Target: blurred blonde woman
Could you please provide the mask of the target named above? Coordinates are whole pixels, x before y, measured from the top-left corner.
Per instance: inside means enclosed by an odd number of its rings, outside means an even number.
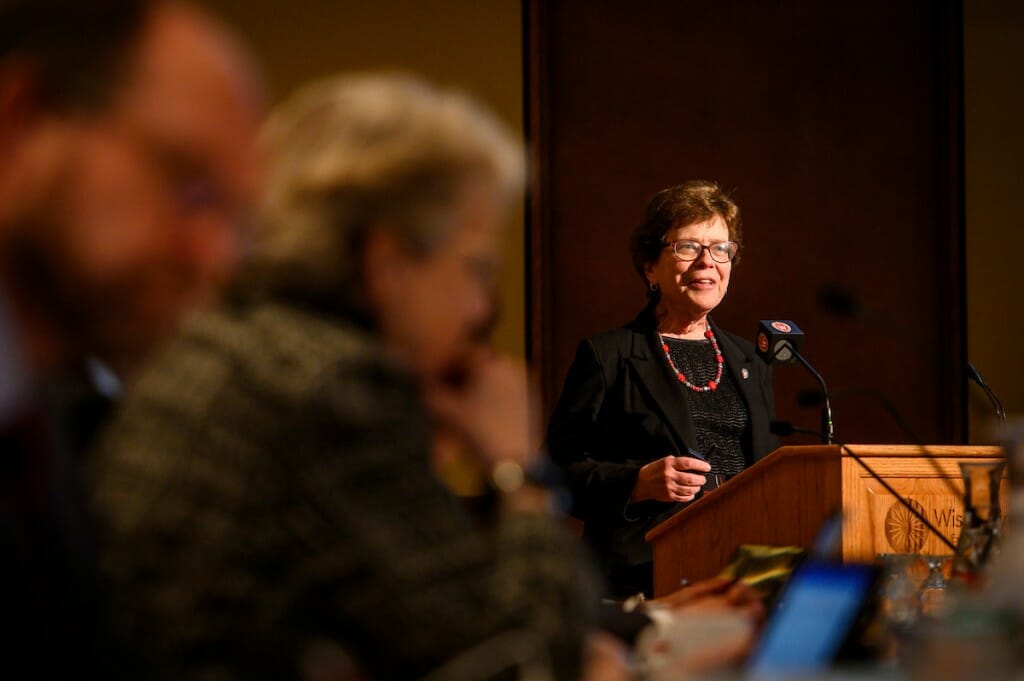
[[[478,346],[478,328],[492,316],[500,230],[508,205],[522,193],[522,148],[493,116],[462,95],[434,88],[411,77],[369,75],[334,79],[302,89],[273,113],[262,137],[270,165],[267,191],[248,265],[222,310],[196,318],[139,381],[99,451],[97,512],[111,529],[103,558],[123,639],[142,675],[152,678],[310,678],[351,666],[369,678],[417,678],[433,673],[452,678],[485,678],[509,669],[544,669],[565,680],[578,676],[589,603],[597,602],[587,571],[577,562],[575,543],[546,512],[546,492],[520,475],[532,462],[524,369]],[[428,467],[432,437],[437,426],[460,435],[485,468],[496,473],[500,513],[487,531],[474,530]]]

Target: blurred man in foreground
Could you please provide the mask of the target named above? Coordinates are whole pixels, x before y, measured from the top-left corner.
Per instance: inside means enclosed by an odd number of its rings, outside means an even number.
[[[80,507],[80,462],[75,458],[103,409],[79,410],[82,368],[88,358],[97,358],[127,378],[143,357],[172,331],[184,310],[210,299],[232,270],[241,251],[241,224],[256,187],[257,169],[252,144],[260,115],[259,94],[245,59],[229,36],[206,16],[185,5],[141,0],[6,0],[0,3],[0,451],[0,577],[5,596],[4,618],[14,636],[4,638],[5,660],[31,659],[38,677],[86,673],[94,656],[96,599],[90,576],[91,533]]]
[[[0,85],[0,265],[6,314],[28,364],[48,369],[73,361],[84,353],[94,354],[123,375],[174,328],[183,310],[210,299],[229,276],[241,254],[241,228],[256,189],[257,169],[252,144],[260,116],[259,95],[250,69],[232,40],[205,16],[182,4],[120,0],[86,3],[41,1],[12,6],[2,25]]]

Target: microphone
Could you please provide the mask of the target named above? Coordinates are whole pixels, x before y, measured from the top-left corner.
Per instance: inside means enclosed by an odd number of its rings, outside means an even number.
[[[1006,423],[1006,412],[1002,403],[991,388],[985,381],[976,367],[971,362],[967,362],[966,367],[966,371],[968,378],[977,384],[984,392],[992,405],[997,417],[1004,426]]]
[[[846,444],[838,441],[833,438],[830,443],[836,445],[858,464],[906,509],[947,546],[951,549],[954,555],[958,554],[957,547],[927,519],[926,515],[920,511],[894,489],[859,456],[849,449]],[[772,421],[769,426],[771,433],[780,436],[786,436],[794,434],[804,434],[817,436],[821,434],[812,430],[798,427],[788,421]]]
[[[779,362],[786,363],[798,362],[813,375],[819,384],[825,399],[822,414],[822,428],[820,436],[826,444],[834,442],[834,427],[831,403],[827,386],[822,376],[803,356],[799,351],[805,335],[791,320],[760,320],[755,346],[757,354],[767,363]]]
[[[790,320],[761,320],[758,327],[756,347],[758,355],[767,363],[777,362],[786,363],[793,363],[797,361],[796,355],[803,343],[804,333]]]

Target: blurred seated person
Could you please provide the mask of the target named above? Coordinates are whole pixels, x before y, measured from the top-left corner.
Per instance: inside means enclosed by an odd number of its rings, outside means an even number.
[[[741,247],[740,208],[713,182],[693,181],[660,191],[648,204],[645,221],[635,230],[630,244],[634,266],[644,282],[649,304],[627,325],[581,341],[547,429],[548,453],[562,469],[573,497],[573,513],[584,522],[584,535],[602,562],[611,595],[621,597],[653,591],[652,552],[644,537],[648,531],[697,497],[706,483],[706,473],[714,472],[728,479],[778,447],[768,428],[774,413],[770,368],[756,355],[752,343],[715,325],[710,315],[724,299]]]
[[[92,572],[92,537],[82,494],[83,452],[98,422],[106,416],[109,398],[86,374],[89,358],[98,358],[127,378],[141,359],[171,333],[183,312],[212,298],[233,267],[240,250],[242,220],[255,189],[257,170],[253,146],[262,108],[247,57],[219,24],[189,5],[155,0],[4,0],[0,5],[0,449],[0,569],[6,630],[0,650],[7,666],[39,679],[97,675],[99,609]]]
[[[48,437],[74,455],[84,450],[111,400],[149,352],[172,333],[185,312],[215,299],[240,260],[246,219],[257,190],[259,168],[253,143],[263,112],[261,89],[249,56],[220,23],[188,4],[155,0],[101,0],[85,5],[73,0],[9,0],[0,5],[0,171],[0,341],[4,386],[0,391],[0,431],[32,410],[45,422]]]
[[[452,678],[481,678],[538,665],[563,680],[579,677],[584,640],[599,593],[570,536],[548,510],[548,492],[528,480],[537,441],[530,434],[525,368],[480,345],[479,328],[491,316],[502,221],[524,183],[521,148],[495,118],[465,97],[401,76],[352,76],[310,85],[286,101],[270,118],[263,139],[271,168],[249,261],[222,309],[195,317],[138,380],[97,451],[96,512],[110,529],[101,556],[130,673],[149,678],[319,678],[349,658],[366,678],[418,678],[433,672]],[[457,434],[492,475],[499,498],[498,517],[485,531],[476,530],[429,468],[434,436],[440,430]]]
[[[0,76],[3,156],[0,160],[0,277],[5,309],[26,364],[53,373],[83,356],[97,357],[123,378],[174,331],[183,313],[215,298],[234,270],[241,255],[246,220],[257,189],[259,167],[253,143],[262,114],[262,95],[248,56],[221,25],[197,9],[181,3],[152,0],[98,0],[86,8],[71,0],[14,0],[4,2],[0,35]]]

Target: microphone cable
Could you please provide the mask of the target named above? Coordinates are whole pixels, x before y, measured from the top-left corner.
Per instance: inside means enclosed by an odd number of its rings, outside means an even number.
[[[855,453],[844,443],[833,438],[831,443],[836,445],[859,465],[907,510],[948,547],[952,550],[954,556],[958,555],[957,547],[927,519],[927,517],[916,508],[866,463],[860,456]],[[773,434],[781,436],[796,434],[804,434],[819,437],[822,434],[809,429],[799,428],[790,422],[784,421],[771,421],[770,429]]]
[[[922,439],[885,395],[875,388],[864,387],[841,389],[834,391],[832,396],[838,398],[863,396],[877,403],[903,433],[928,461],[933,470],[939,478],[943,480],[948,491],[957,497],[962,498],[964,493],[956,487],[952,478],[948,476],[935,459],[927,450],[927,446]],[[802,407],[820,406],[825,398],[823,393],[811,389],[800,391],[797,395],[797,404]]]

